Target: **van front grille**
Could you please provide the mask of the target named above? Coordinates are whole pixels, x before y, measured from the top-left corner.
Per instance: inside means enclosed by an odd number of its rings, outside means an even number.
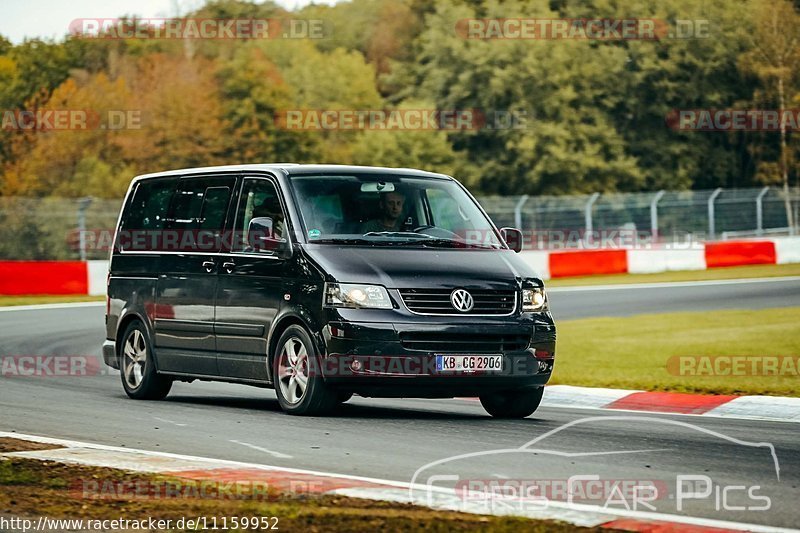
[[[512,315],[516,308],[516,291],[502,290],[468,290],[474,301],[474,308],[467,312],[462,312],[455,309],[452,304],[450,299],[453,289],[398,289],[405,305],[413,313],[433,315]]]
[[[427,332],[405,332],[400,334],[402,347],[408,350],[441,353],[461,353],[465,354],[482,353],[490,353],[494,354],[524,350],[528,347],[530,339],[526,335],[503,334],[482,334]]]

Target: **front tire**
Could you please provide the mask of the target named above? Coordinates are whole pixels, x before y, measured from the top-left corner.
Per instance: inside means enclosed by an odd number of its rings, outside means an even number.
[[[338,403],[337,392],[326,385],[320,371],[317,354],[310,336],[305,329],[297,325],[290,325],[281,336],[277,344],[277,353],[274,358],[273,367],[276,395],[281,407],[286,413],[294,415],[315,415],[325,413],[333,409]]]
[[[534,388],[526,388],[500,392],[488,395],[480,396],[480,401],[485,410],[492,416],[496,418],[513,419],[524,418],[534,413],[540,405],[543,395],[544,387],[536,387]]]
[[[132,399],[149,400],[163,400],[168,394],[172,385],[172,379],[158,374],[155,367],[153,351],[145,328],[141,321],[134,321],[128,326],[123,335],[120,357],[120,368],[123,387],[127,395]]]

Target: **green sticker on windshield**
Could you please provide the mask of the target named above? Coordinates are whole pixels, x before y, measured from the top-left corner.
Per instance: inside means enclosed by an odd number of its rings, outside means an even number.
[[[317,229],[312,229],[308,231],[308,237],[311,239],[315,239],[320,237],[321,235],[321,231]]]

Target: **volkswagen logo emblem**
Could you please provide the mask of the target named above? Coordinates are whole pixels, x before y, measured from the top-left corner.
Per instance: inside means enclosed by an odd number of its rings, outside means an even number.
[[[465,313],[471,311],[474,306],[474,300],[471,294],[467,291],[463,289],[456,289],[451,293],[450,300],[453,307],[457,310]]]

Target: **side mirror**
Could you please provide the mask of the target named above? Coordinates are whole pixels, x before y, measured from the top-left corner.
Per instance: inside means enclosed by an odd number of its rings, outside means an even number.
[[[275,237],[274,224],[274,220],[270,217],[255,217],[249,222],[247,237],[247,245],[250,250],[258,252],[272,252],[279,253],[287,250],[287,239]]]
[[[509,227],[505,227],[500,230],[502,237],[509,247],[512,250],[517,253],[521,252],[523,248],[523,233],[518,229]]]

